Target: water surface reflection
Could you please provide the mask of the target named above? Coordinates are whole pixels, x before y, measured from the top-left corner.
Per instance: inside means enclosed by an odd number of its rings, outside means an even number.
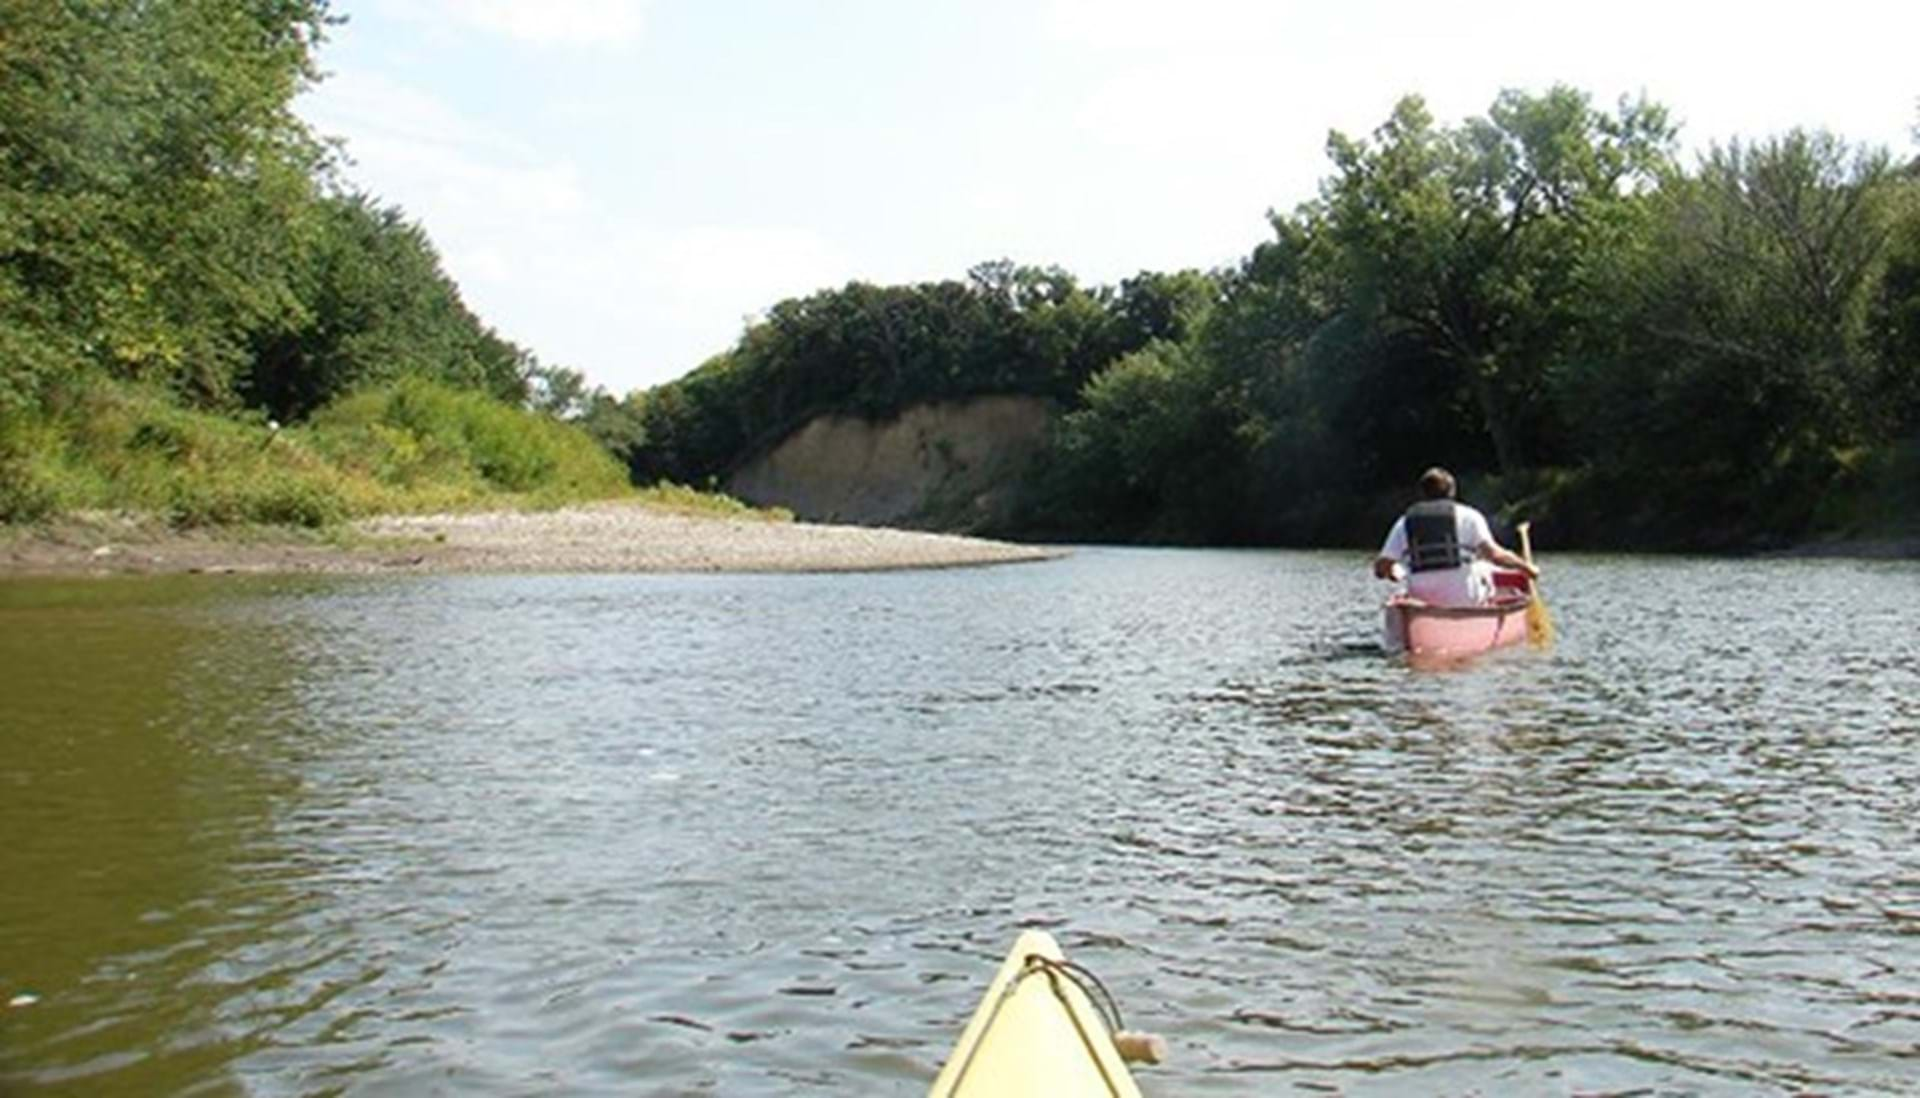
[[[1019,926],[1047,926],[1116,990],[1133,1024],[1168,1034],[1175,1058],[1143,1076],[1150,1093],[1904,1093],[1920,1065],[1920,688],[1910,623],[1920,569],[1883,563],[1573,559],[1552,573],[1563,644],[1550,656],[1514,652],[1456,673],[1426,674],[1366,655],[1377,594],[1350,555],[1087,550],[1064,562],[989,570],[866,576],[578,577],[0,587],[0,677],[13,727],[0,766],[0,873],[32,884],[0,899],[0,991],[31,990],[40,1002],[0,1014],[0,1081],[133,1091],[783,1093],[812,1088],[919,1094]]]

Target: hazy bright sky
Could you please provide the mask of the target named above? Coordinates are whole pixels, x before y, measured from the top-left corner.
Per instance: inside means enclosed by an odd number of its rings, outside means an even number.
[[[1700,3],[1675,0],[1572,4],[1359,0],[1301,3],[1205,0],[334,0],[348,19],[319,54],[329,77],[301,108],[321,132],[345,139],[351,180],[424,224],[471,307],[505,336],[619,394],[675,378],[734,343],[746,319],[781,299],[858,279],[885,283],[956,277],[992,258],[1062,266],[1087,283],[1112,283],[1141,271],[1230,265],[1268,235],[1265,214],[1309,199],[1326,171],[1327,132],[1370,133],[1404,93],[1420,93],[1443,124],[1484,113],[1500,89],[1572,84],[1605,106],[1642,91],[1674,111],[1689,146],[1812,126],[1909,155],[1920,110],[1920,2]]]

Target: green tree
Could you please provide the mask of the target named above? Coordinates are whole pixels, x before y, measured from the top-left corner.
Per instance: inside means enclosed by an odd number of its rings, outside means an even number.
[[[1110,307],[1114,295],[1082,288],[1066,271],[996,261],[973,267],[967,279],[885,287],[860,282],[775,304],[731,349],[678,380],[651,392],[641,404],[645,437],[632,456],[636,482],[664,478],[695,484],[719,477],[820,414],[837,413],[883,419],[915,404],[990,394],[1029,394],[1068,404],[1092,375],[1114,355],[1135,349],[1147,340],[1139,328],[1117,323]]]
[[[1829,134],[1798,132],[1756,143],[1713,148],[1694,177],[1672,176],[1646,203],[1645,235],[1636,247],[1617,247],[1602,257],[1612,270],[1596,282],[1596,304],[1615,320],[1608,338],[1560,374],[1561,399],[1580,416],[1588,459],[1612,482],[1634,482],[1656,512],[1686,512],[1696,529],[1680,538],[1736,544],[1764,529],[1788,537],[1808,530],[1821,498],[1836,486],[1858,449],[1888,436],[1898,373],[1889,369],[1898,331],[1897,189],[1884,152],[1856,149]]]
[[[9,354],[0,401],[29,402],[48,379],[93,366],[127,378],[160,379],[208,402],[225,400],[246,354],[249,332],[276,323],[295,309],[282,257],[308,200],[321,151],[289,108],[294,93],[315,77],[310,54],[329,19],[326,0],[275,0],[241,5],[224,0],[18,0],[0,7],[0,307],[0,348]]]
[[[644,446],[647,438],[641,395],[635,392],[624,398],[617,398],[597,387],[588,397],[584,410],[576,421],[591,437],[619,460],[624,468],[631,469],[635,453]]]
[[[1920,430],[1920,160],[1895,187],[1887,266],[1873,308],[1872,321],[1881,369],[1881,399],[1874,403],[1894,416],[1894,434]]]
[[[291,316],[257,334],[240,391],[247,401],[284,419],[301,418],[351,388],[406,376],[424,377],[516,402],[526,397],[528,378],[538,367],[530,355],[486,327],[464,304],[424,230],[399,211],[356,194],[327,197],[308,212],[308,237],[286,265],[295,308]]]
[[[1333,133],[1328,147],[1336,172],[1301,216],[1330,245],[1352,308],[1391,335],[1416,340],[1435,363],[1451,367],[1468,386],[1501,470],[1514,470],[1535,458],[1552,437],[1544,378],[1565,340],[1582,291],[1582,263],[1591,237],[1635,187],[1649,185],[1666,159],[1672,135],[1663,109],[1644,102],[1624,104],[1613,115],[1593,110],[1584,94],[1558,86],[1541,96],[1504,91],[1487,115],[1450,131],[1436,127],[1419,97],[1407,97],[1367,142]]]
[[[584,374],[565,367],[540,365],[536,361],[527,372],[528,405],[534,411],[577,425],[627,468],[646,437],[641,393],[634,393],[623,399],[614,396],[602,387],[590,386]]]
[[[1095,375],[1084,387],[1079,408],[1067,414],[1056,427],[1039,484],[1027,505],[1026,522],[1055,533],[1198,543],[1232,540],[1236,532],[1237,509],[1246,449],[1236,410],[1222,396],[1224,390],[1210,364],[1189,345],[1156,342],[1123,357]]]
[[[584,373],[564,367],[543,365],[531,360],[527,375],[527,401],[530,408],[556,418],[571,420],[585,416],[595,396],[605,396],[604,391],[590,388]]]
[[[1204,326],[1222,292],[1218,278],[1192,269],[1173,273],[1144,272],[1122,281],[1107,307],[1111,320],[1110,345],[1115,348],[1134,349],[1156,341],[1183,343],[1192,341]]]

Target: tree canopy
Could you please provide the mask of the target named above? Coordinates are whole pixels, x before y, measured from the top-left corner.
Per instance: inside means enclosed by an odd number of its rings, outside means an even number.
[[[1601,109],[1575,88],[1503,92],[1482,115],[1444,125],[1410,95],[1370,135],[1329,135],[1329,170],[1313,200],[1268,218],[1272,234],[1226,270],[1140,273],[1113,286],[1088,286],[1058,267],[987,261],[960,278],[893,287],[858,281],[773,304],[727,348],[677,381],[619,399],[499,336],[466,307],[423,228],[401,211],[353,191],[291,108],[334,16],[327,0],[25,0],[0,6],[0,482],[21,480],[26,421],[99,384],[137,387],[198,411],[300,422],[374,386],[442,385],[575,421],[625,462],[635,480],[711,484],[823,412],[883,418],[924,402],[1012,392],[1049,400],[1060,414],[1008,532],[1055,536],[1303,544],[1366,540],[1399,504],[1415,471],[1436,462],[1454,466],[1482,502],[1551,517],[1563,535],[1592,544],[1742,546],[1858,526],[1920,474],[1920,165],[1815,129],[1728,142],[1684,165],[1665,108],[1640,99]]]
[[[1190,337],[1213,292],[1209,278],[1194,272],[1142,276],[1115,290],[1083,288],[1065,271],[995,261],[976,266],[965,280],[887,287],[858,282],[774,305],[734,346],[678,381],[651,391],[641,401],[644,440],[630,452],[636,478],[705,482],[817,416],[832,411],[879,418],[917,403],[996,393],[1025,393],[1070,403],[1095,372],[1116,357],[1162,337]]]
[[[1682,165],[1666,109],[1641,98],[1600,110],[1582,91],[1503,92],[1484,115],[1443,127],[1410,96],[1367,138],[1329,135],[1330,170],[1315,199],[1270,220],[1274,234],[1230,270],[1140,275],[1115,287],[1082,288],[1063,272],[995,263],[976,268],[969,281],[886,288],[860,284],[777,305],[735,347],[680,381],[637,395],[646,435],[632,462],[637,477],[716,478],[823,410],[883,417],[919,401],[988,392],[1024,392],[1056,401],[1061,416],[1010,534],[1283,544],[1348,543],[1375,536],[1424,465],[1452,464],[1489,503],[1551,516],[1563,536],[1590,544],[1732,546],[1802,537],[1871,519],[1873,494],[1920,462],[1920,170],[1817,130],[1716,146],[1695,165]]]
[[[169,0],[25,0],[0,9],[0,410],[34,406],[50,386],[89,376],[157,384],[208,408],[252,405],[282,417],[301,417],[353,386],[407,373],[519,399],[532,359],[494,334],[465,308],[424,232],[398,212],[345,190],[319,141],[291,111],[293,97],[317,78],[315,52],[334,19],[327,0]]]
[[[0,5],[0,523],[104,504],[154,510],[181,522],[322,522],[360,511],[509,492],[568,498],[609,490],[620,470],[586,435],[518,406],[567,375],[499,336],[466,307],[423,229],[399,210],[352,192],[320,140],[291,111],[294,96],[316,79],[315,52],[334,19],[327,0],[18,0]],[[593,436],[613,447],[638,435],[616,401],[578,394],[604,424]]]

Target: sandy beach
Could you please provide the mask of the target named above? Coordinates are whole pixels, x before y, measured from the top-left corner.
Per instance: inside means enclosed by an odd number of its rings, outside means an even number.
[[[0,576],[208,573],[314,573],[785,572],[854,571],[967,566],[1053,559],[1064,550],[981,539],[889,529],[688,515],[632,503],[607,503],[542,512],[495,512],[381,517],[353,523],[341,536],[321,537],[297,533],[175,531],[138,516],[85,515],[39,530],[9,532],[0,538]]]

